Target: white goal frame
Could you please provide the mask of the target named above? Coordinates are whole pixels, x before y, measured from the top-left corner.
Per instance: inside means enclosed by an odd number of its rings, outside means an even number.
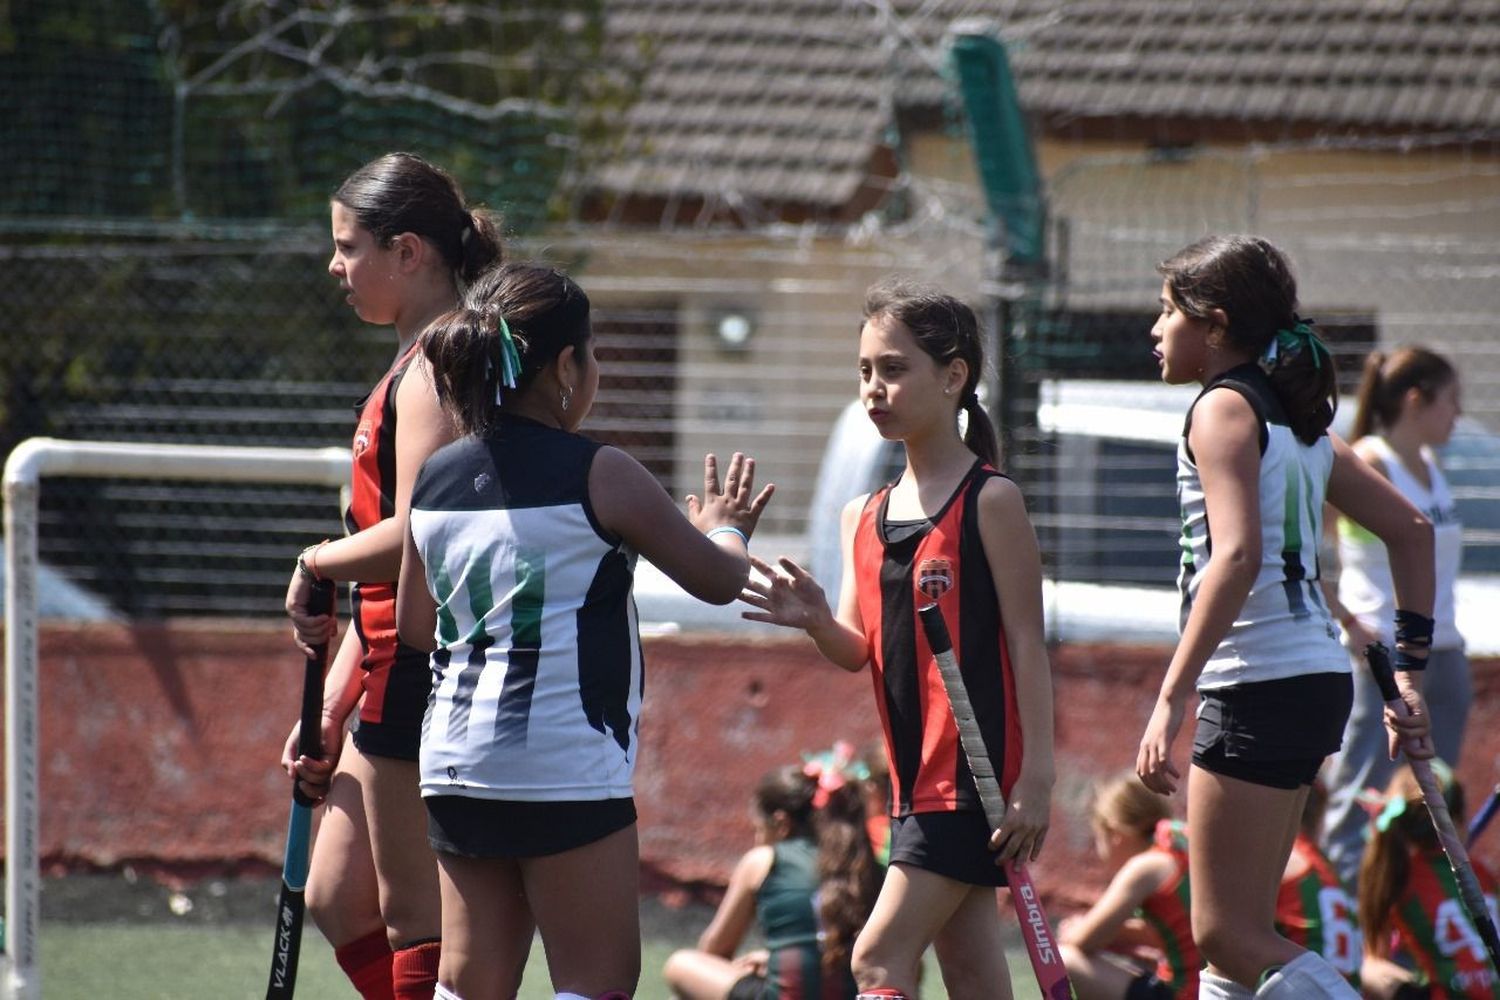
[[[352,462],[347,448],[288,448],[86,442],[31,437],[10,453],[4,465],[5,619],[5,851],[7,872],[4,903],[4,949],[0,995],[11,1000],[34,1000],[42,995],[38,958],[40,890],[38,736],[38,622],[36,589],[40,480],[45,476],[59,476],[347,486]]]

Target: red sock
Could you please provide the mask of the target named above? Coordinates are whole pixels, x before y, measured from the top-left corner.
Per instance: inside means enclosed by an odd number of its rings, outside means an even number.
[[[440,942],[433,940],[416,943],[396,950],[393,957],[392,976],[394,987],[394,1000],[433,1000],[438,977]]]
[[[388,942],[385,928],[380,929],[334,950],[336,960],[363,1000],[395,1000],[392,990],[392,968],[393,954]]]

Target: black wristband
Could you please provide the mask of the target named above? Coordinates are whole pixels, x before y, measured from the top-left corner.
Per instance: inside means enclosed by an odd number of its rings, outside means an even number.
[[[1393,669],[1411,672],[1426,670],[1426,658],[1414,655],[1414,651],[1424,651],[1431,648],[1435,621],[1429,616],[1397,608],[1395,615],[1395,632],[1396,648],[1393,660]]]

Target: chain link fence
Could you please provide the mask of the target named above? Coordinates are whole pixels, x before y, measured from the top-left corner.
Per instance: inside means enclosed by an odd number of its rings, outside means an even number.
[[[350,314],[326,273],[326,194],[351,167],[393,146],[429,150],[529,240],[513,243],[512,256],[540,255],[571,269],[594,298],[604,380],[588,432],[631,450],[675,497],[694,489],[703,451],[749,446],[781,489],[764,526],[781,536],[802,536],[837,412],[855,396],[854,341],[864,285],[892,270],[934,279],[1007,323],[1015,399],[1008,401],[1009,467],[1025,488],[1056,579],[1167,585],[1177,553],[1170,422],[1186,403],[1162,399],[1147,337],[1160,284],[1152,265],[1207,231],[1259,231],[1288,249],[1299,270],[1304,312],[1317,318],[1339,355],[1347,389],[1371,345],[1428,344],[1459,362],[1470,424],[1448,458],[1465,516],[1470,568],[1500,572],[1500,337],[1500,155],[1493,137],[1421,135],[1145,150],[1115,142],[1052,142],[1043,156],[1050,234],[1046,279],[1019,292],[998,285],[960,122],[891,125],[892,175],[882,203],[858,219],[800,225],[688,223],[664,210],[659,224],[579,220],[589,168],[610,152],[611,124],[630,100],[633,70],[604,59],[602,3],[412,6],[126,0],[108,6],[65,0],[0,16],[0,226],[0,366],[0,452],[35,434],[80,439],[304,446],[347,444],[354,404],[389,364],[393,339]],[[58,479],[43,486],[42,562],[106,606],[129,617],[277,614],[292,552],[341,528],[332,491]],[[1068,414],[1120,382],[1108,415],[1081,429],[1061,430]]]

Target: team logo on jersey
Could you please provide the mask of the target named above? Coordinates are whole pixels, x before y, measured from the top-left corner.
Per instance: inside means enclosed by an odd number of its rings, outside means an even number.
[[[353,456],[357,459],[369,448],[372,442],[372,426],[370,420],[362,420],[358,426],[353,442]]]
[[[935,602],[953,586],[953,576],[950,561],[945,558],[930,558],[924,560],[918,565],[916,579],[918,591]]]

